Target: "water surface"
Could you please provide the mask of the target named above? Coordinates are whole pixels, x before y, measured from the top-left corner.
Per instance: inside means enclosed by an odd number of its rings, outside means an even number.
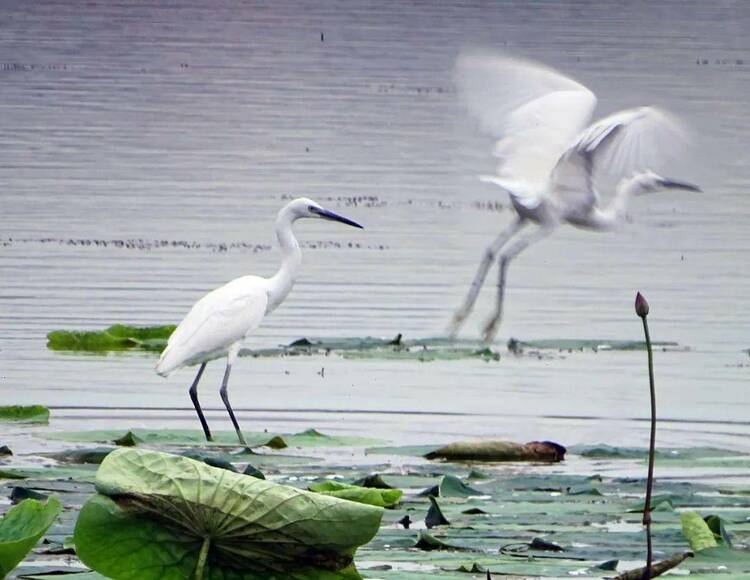
[[[291,296],[252,338],[251,346],[271,346],[305,336],[432,336],[441,334],[467,286],[483,248],[511,217],[502,196],[475,176],[492,170],[491,146],[461,110],[451,84],[451,67],[462,46],[479,45],[533,58],[560,68],[590,86],[600,98],[599,114],[644,103],[665,106],[688,120],[696,135],[694,151],[675,176],[702,184],[704,195],[665,194],[639,199],[630,225],[611,235],[563,229],[513,262],[499,349],[509,337],[639,339],[642,328],[631,307],[636,288],[649,297],[653,336],[690,346],[690,351],[656,355],[662,442],[671,445],[712,445],[748,450],[750,349],[747,260],[750,243],[750,159],[747,96],[750,92],[750,6],[742,2],[563,2],[538,5],[520,1],[435,3],[330,2],[319,5],[287,2],[155,4],[3,1],[0,23],[0,184],[3,224],[0,234],[0,386],[6,403],[43,403],[56,407],[52,426],[196,426],[186,391],[192,375],[185,370],[166,382],[153,373],[154,358],[143,355],[79,356],[46,351],[45,334],[55,328],[99,329],[115,322],[156,324],[176,322],[204,292],[240,274],[273,274],[279,258],[271,248],[274,213],[290,196],[307,195],[366,225],[364,232],[324,223],[298,223],[297,231],[306,246],[303,271]],[[461,361],[443,362],[351,361],[335,358],[244,360],[235,367],[231,391],[244,425],[280,430],[309,427],[392,437],[400,442],[448,440],[466,435],[643,445],[647,437],[647,388],[643,353],[598,352],[545,359],[504,357],[501,362]],[[212,364],[200,390],[214,425],[229,428],[217,393],[222,364]],[[489,287],[464,333],[475,336],[493,301]]]

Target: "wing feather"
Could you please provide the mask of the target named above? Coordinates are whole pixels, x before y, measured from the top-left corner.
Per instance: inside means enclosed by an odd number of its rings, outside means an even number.
[[[659,163],[679,149],[678,145],[687,142],[687,136],[683,127],[675,117],[656,107],[640,107],[617,112],[594,123],[582,131],[562,156],[552,172],[550,187],[554,199],[574,211],[587,211],[600,202],[593,184],[598,179],[610,179],[615,181],[634,172],[643,171]]]
[[[545,190],[552,170],[561,156],[590,120],[596,104],[596,96],[583,85],[553,70],[538,64],[490,53],[472,52],[463,54],[457,59],[455,79],[459,92],[470,114],[476,118],[484,131],[497,138],[494,153],[500,159],[497,178],[507,183],[524,184],[526,203],[531,203]]]
[[[194,305],[169,338],[167,347],[162,354],[156,369],[159,374],[165,375],[181,366],[211,355],[219,354],[257,328],[265,315],[268,303],[268,296],[265,279],[253,276],[247,276],[234,280],[207,294]]]

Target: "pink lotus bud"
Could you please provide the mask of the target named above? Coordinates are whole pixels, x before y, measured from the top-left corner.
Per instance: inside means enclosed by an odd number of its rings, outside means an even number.
[[[649,305],[646,299],[642,296],[640,292],[637,292],[635,303],[635,310],[637,315],[642,318],[646,318],[649,312]]]

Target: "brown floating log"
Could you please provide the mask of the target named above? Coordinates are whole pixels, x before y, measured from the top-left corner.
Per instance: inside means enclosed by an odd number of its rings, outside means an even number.
[[[661,575],[678,565],[688,558],[693,556],[693,552],[685,552],[680,554],[676,554],[651,566],[651,572],[650,577],[653,578]],[[615,577],[614,580],[641,580],[644,576],[646,566],[625,572]]]
[[[461,441],[450,444],[428,453],[424,457],[428,459],[467,460],[495,462],[516,461],[549,462],[558,462],[563,460],[566,450],[563,446],[551,441],[534,441],[524,444],[506,441],[488,440],[480,441]]]

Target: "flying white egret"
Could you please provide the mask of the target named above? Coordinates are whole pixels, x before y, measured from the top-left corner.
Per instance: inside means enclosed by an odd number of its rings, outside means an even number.
[[[181,366],[201,364],[189,391],[190,395],[207,440],[211,441],[211,433],[199,403],[197,395],[197,386],[208,361],[224,356],[228,359],[220,390],[220,394],[242,446],[246,443],[228,399],[227,385],[231,369],[238,355],[243,339],[259,326],[263,319],[281,304],[292,288],[301,264],[301,250],[292,230],[293,223],[299,218],[319,218],[336,221],[358,228],[363,228],[359,224],[325,209],[315,202],[306,198],[298,198],[286,204],[278,213],[275,226],[276,237],[282,253],[282,263],[277,273],[269,278],[248,275],[237,278],[203,296],[191,309],[172,334],[156,366],[156,372],[164,377]]]
[[[500,160],[497,175],[480,177],[498,186],[508,194],[516,214],[512,222],[486,249],[466,298],[452,318],[449,333],[455,336],[472,309],[492,263],[498,258],[499,275],[495,310],[483,328],[483,338],[489,341],[495,336],[501,320],[508,264],[523,250],[546,237],[562,224],[597,231],[612,230],[627,217],[626,212],[632,197],[665,189],[701,190],[695,185],[662,177],[647,169],[688,139],[676,119],[656,107],[642,107],[620,111],[589,125],[597,100],[589,89],[556,71],[538,64],[495,54],[474,52],[462,54],[456,64],[456,83],[469,113],[478,120],[483,130],[497,139],[494,153]],[[611,204],[603,205],[596,186],[609,181],[616,184]],[[531,222],[540,226],[534,232],[516,237]]]

